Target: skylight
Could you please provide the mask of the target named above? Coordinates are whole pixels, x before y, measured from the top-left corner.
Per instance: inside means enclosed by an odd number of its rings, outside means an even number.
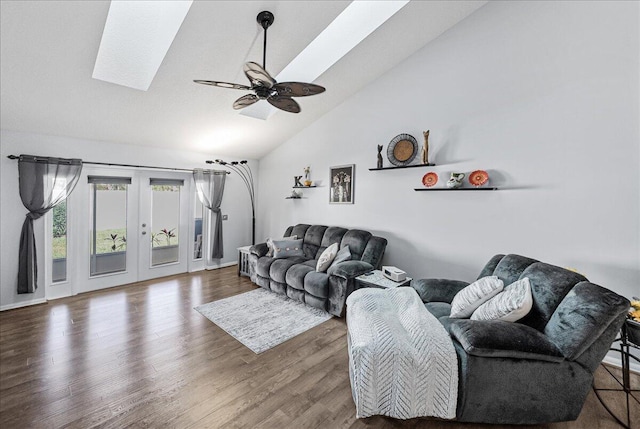
[[[92,77],[101,80],[144,91],[148,89],[192,4],[193,0],[168,1],[115,1],[111,2]]]
[[[365,1],[355,0],[295,58],[274,78],[279,82],[294,81],[311,82],[315,80],[403,7],[408,4],[410,0],[394,1]],[[265,103],[257,103],[240,111],[240,114],[265,120],[278,110]]]

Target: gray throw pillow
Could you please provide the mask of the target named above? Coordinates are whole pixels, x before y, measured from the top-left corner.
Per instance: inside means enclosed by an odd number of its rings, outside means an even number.
[[[266,241],[267,247],[268,247],[268,251],[266,256],[271,257],[273,257],[273,243],[274,239],[269,237]],[[280,238],[281,239],[275,239],[280,241],[289,240],[295,240],[297,239],[297,235],[292,235],[292,236]]]
[[[332,267],[342,262],[346,261],[351,260],[351,253],[348,245],[346,245],[346,246],[339,250],[336,256],[331,264],[331,268]]]
[[[303,246],[303,239],[293,240],[272,241],[274,250],[274,258],[278,259],[282,258],[286,258],[298,256],[304,256]]]

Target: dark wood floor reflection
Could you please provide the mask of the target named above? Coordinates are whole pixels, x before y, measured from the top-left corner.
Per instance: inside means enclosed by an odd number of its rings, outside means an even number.
[[[218,428],[316,428],[449,428],[500,427],[462,424],[423,419],[402,422],[380,417],[357,421],[349,384],[345,322],[335,318],[269,351],[256,355],[193,309],[197,305],[255,289],[247,278],[237,278],[235,266],[220,270],[169,277],[53,301],[49,303],[0,313],[0,428],[123,427]],[[578,421],[542,426],[546,428],[619,428],[591,393]],[[611,398],[616,407],[622,405],[622,395]],[[600,369],[598,377],[602,383],[611,383]],[[635,422],[640,421],[640,411],[635,407]],[[632,379],[636,389],[640,378],[636,374]]]

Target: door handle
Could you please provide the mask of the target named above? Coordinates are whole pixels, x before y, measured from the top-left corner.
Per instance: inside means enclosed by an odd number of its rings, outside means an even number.
[[[146,231],[142,231],[142,235],[146,235]]]

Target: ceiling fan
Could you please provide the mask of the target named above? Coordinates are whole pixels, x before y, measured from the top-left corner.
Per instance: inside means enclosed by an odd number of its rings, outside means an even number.
[[[266,70],[266,57],[267,29],[274,23],[274,15],[268,11],[262,11],[257,16],[257,22],[264,28],[263,66],[253,62],[247,62],[242,69],[252,85],[248,86],[234,83],[204,80],[194,80],[195,83],[210,85],[225,88],[244,90],[252,90],[256,94],[247,94],[234,101],[233,108],[237,110],[250,106],[260,100],[266,100],[276,108],[293,113],[298,113],[302,110],[299,105],[292,97],[299,97],[315,95],[325,91],[324,87],[310,83],[296,82],[277,82]]]

